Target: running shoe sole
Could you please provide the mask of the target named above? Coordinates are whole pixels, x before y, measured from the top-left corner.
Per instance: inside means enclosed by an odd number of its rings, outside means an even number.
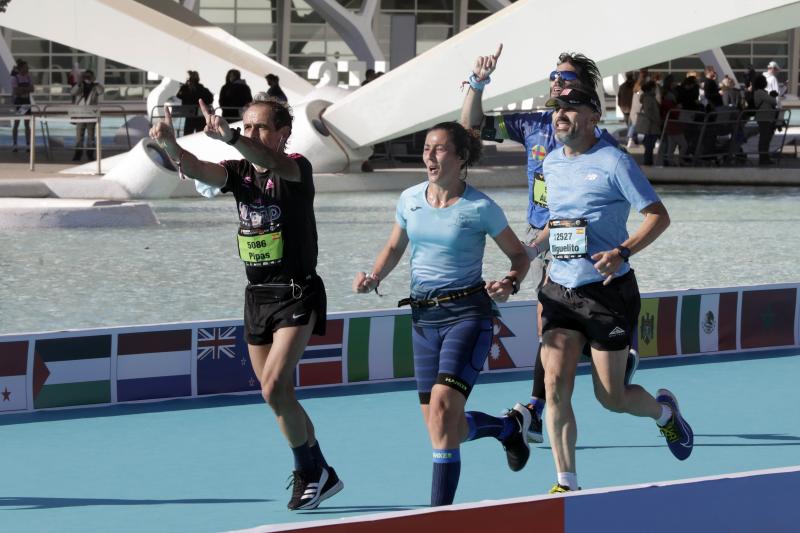
[[[640,356],[636,350],[630,349],[626,363],[626,368],[624,380],[624,384],[627,386],[630,386],[634,375],[638,368],[640,360]]]

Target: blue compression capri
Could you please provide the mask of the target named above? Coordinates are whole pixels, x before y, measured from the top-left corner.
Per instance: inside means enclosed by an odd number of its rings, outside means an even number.
[[[414,365],[418,392],[421,404],[429,404],[432,387],[436,383],[451,387],[468,397],[487,358],[493,337],[493,329],[492,320],[488,318],[478,318],[465,320],[439,327],[426,327],[414,325],[412,332],[412,340],[414,355]]]

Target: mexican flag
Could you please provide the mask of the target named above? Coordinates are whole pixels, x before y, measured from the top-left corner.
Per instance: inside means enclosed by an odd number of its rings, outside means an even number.
[[[348,382],[354,382],[412,377],[414,376],[411,336],[411,314],[376,317],[350,318],[348,322],[347,348],[346,352]]]
[[[34,349],[34,369],[33,386],[34,408],[39,409],[44,408],[103,403],[109,403],[111,399],[110,390],[110,371],[111,335],[93,336],[37,340]]]
[[[738,293],[730,292],[698,295],[689,295],[681,297],[681,354],[703,353],[736,350],[737,311]]]

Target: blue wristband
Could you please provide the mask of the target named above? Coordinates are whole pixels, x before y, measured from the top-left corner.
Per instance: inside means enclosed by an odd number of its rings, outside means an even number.
[[[471,73],[468,79],[469,84],[472,89],[476,91],[483,91],[484,87],[491,82],[491,78],[488,76],[482,80],[479,80],[475,74]]]

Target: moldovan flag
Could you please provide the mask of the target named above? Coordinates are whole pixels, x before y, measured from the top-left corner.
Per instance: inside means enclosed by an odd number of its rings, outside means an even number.
[[[637,349],[641,357],[648,357],[666,355],[673,355],[677,353],[675,336],[676,332],[677,297],[662,297],[658,298],[645,298],[641,300],[641,307],[638,320]]]
[[[748,291],[743,293],[742,306],[741,345],[742,349],[778,346],[786,346],[795,344],[794,328],[797,288]]]
[[[28,345],[27,341],[0,343],[0,411],[27,410],[27,379],[26,374]]]
[[[34,350],[33,388],[34,408],[39,409],[43,408],[104,403],[110,403],[110,359],[111,335],[36,340]]]
[[[411,315],[403,315],[376,317],[350,318],[347,348],[348,382],[353,382],[410,377],[414,376],[411,334]]]
[[[126,401],[161,398],[171,398],[191,395],[191,365],[192,329],[168,331],[154,331],[120,334],[118,338],[117,359],[117,401]]]
[[[682,296],[681,317],[681,354],[714,352],[732,350],[736,350],[736,335],[738,294],[734,292]]]

